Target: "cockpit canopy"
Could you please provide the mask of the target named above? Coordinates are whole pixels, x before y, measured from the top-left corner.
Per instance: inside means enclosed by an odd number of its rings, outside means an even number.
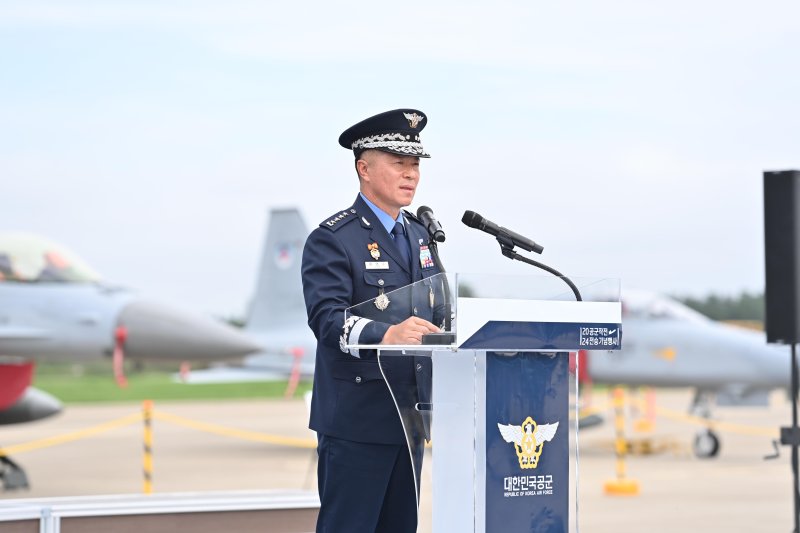
[[[705,322],[711,320],[698,312],[671,298],[653,292],[638,290],[625,290],[622,298],[623,312],[623,317],[639,318],[658,319],[671,319],[697,322],[701,321]]]
[[[100,276],[74,253],[65,248],[39,236],[23,233],[0,233],[0,282],[59,282],[76,283],[95,282],[100,280]]]

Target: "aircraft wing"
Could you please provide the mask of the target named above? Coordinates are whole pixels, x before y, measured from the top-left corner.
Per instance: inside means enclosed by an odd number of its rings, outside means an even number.
[[[0,326],[0,340],[24,340],[28,339],[33,340],[37,340],[48,339],[52,337],[49,330],[45,330],[40,328],[35,328],[20,326]]]
[[[740,386],[732,385],[716,390],[716,404],[720,406],[733,407],[765,407],[769,405],[769,397],[772,389],[764,388],[751,388],[753,387],[744,388]]]

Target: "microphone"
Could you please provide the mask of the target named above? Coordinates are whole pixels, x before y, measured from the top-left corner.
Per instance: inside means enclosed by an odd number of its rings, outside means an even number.
[[[445,242],[445,234],[440,223],[438,221],[434,216],[431,208],[426,206],[420,206],[417,211],[417,216],[423,224],[434,241],[439,242]]]
[[[500,241],[506,241],[527,251],[541,254],[544,248],[528,238],[514,232],[496,224],[484,218],[476,212],[466,210],[462,218],[462,222],[467,226],[478,229],[496,237]]]

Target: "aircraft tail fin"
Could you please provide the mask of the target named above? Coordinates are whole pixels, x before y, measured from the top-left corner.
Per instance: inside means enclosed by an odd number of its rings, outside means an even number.
[[[252,332],[279,331],[287,327],[296,327],[307,320],[301,280],[301,259],[303,247],[309,232],[297,208],[290,209],[271,209],[258,272],[255,291],[250,302],[245,330]]]

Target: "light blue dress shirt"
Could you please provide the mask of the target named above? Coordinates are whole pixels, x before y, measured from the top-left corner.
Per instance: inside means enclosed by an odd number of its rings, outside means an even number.
[[[366,196],[361,193],[359,193],[361,197],[374,213],[389,235],[394,239],[394,235],[392,232],[396,222],[401,222],[405,228],[405,222],[401,211],[396,220],[392,219],[389,215],[369,200]]]

